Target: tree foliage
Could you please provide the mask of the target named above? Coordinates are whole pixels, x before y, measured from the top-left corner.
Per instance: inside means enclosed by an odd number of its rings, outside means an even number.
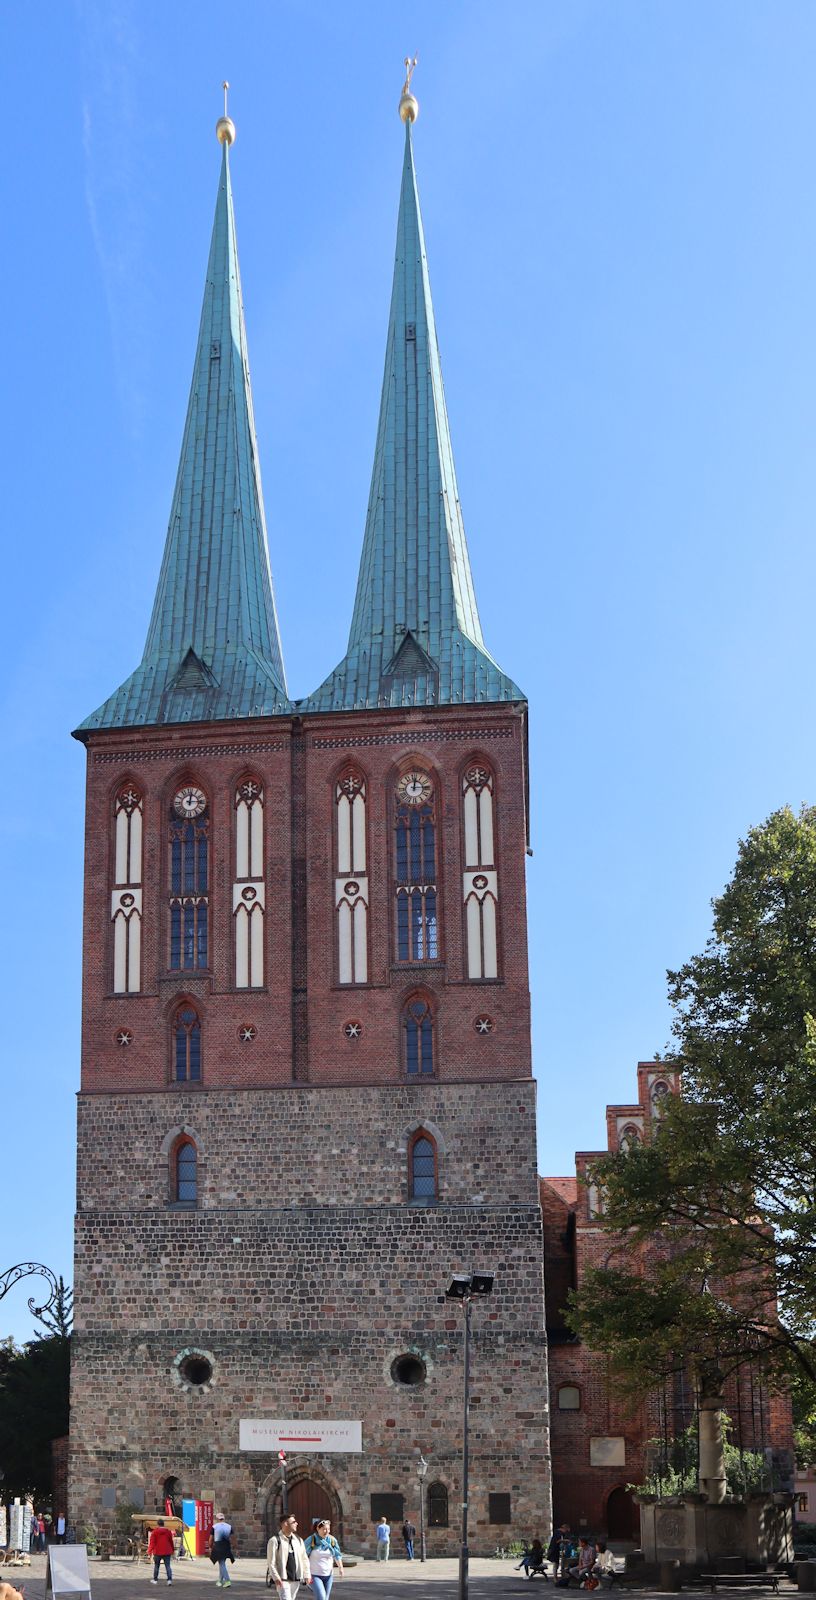
[[[606,1264],[588,1273],[568,1312],[571,1325],[590,1346],[605,1351],[623,1386],[636,1390],[654,1386],[690,1363],[700,1372],[727,1374],[750,1362],[773,1382],[795,1380],[806,1393],[804,1411],[816,1400],[816,885],[816,808],[805,808],[798,816],[785,807],[741,842],[733,878],[713,905],[714,928],[703,953],[668,975],[674,1039],[667,1061],[682,1072],[682,1097],[671,1096],[647,1144],[599,1159],[590,1176],[605,1194],[603,1225],[610,1235]]]
[[[10,1338],[0,1343],[0,1461],[4,1470],[3,1491],[10,1498],[32,1494],[36,1501],[47,1499],[51,1491],[51,1441],[68,1433],[69,1411],[70,1338],[72,1297],[60,1278],[57,1299],[39,1318],[45,1331],[38,1330],[35,1338],[19,1349]]]

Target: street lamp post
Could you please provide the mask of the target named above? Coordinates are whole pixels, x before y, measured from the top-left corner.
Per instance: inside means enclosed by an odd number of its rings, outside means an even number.
[[[424,1493],[424,1482],[428,1469],[428,1463],[421,1451],[417,1465],[417,1474],[419,1482],[420,1530],[420,1560],[423,1564],[426,1560],[425,1498]]]
[[[493,1291],[494,1277],[492,1273],[455,1274],[445,1292],[446,1298],[457,1301],[464,1307],[464,1388],[462,1452],[462,1503],[461,1542],[459,1572],[459,1600],[468,1600],[469,1570],[468,1526],[469,1464],[469,1415],[471,1312],[472,1297],[489,1295]]]

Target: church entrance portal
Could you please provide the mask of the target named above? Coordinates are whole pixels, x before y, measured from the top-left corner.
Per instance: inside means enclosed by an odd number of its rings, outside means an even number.
[[[299,1535],[305,1539],[312,1531],[313,1518],[325,1518],[331,1521],[333,1534],[340,1540],[342,1536],[341,1512],[339,1502],[328,1491],[324,1484],[307,1474],[299,1474],[292,1477],[287,1486],[287,1504],[289,1513],[297,1518]],[[267,1540],[278,1529],[281,1513],[281,1494],[278,1480],[269,1496],[266,1507]]]
[[[610,1541],[636,1542],[640,1535],[640,1525],[639,1510],[630,1491],[623,1487],[617,1487],[610,1494],[607,1501],[607,1536]]]

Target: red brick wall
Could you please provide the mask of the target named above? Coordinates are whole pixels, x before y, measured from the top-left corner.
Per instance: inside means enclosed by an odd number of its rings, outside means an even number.
[[[524,870],[525,832],[524,716],[513,707],[460,708],[271,720],[242,724],[97,733],[89,737],[87,802],[82,1087],[86,1091],[162,1089],[170,1076],[170,1018],[181,996],[191,997],[202,1017],[205,1086],[260,1086],[293,1081],[361,1084],[394,1081],[401,1071],[401,1005],[418,983],[438,999],[435,1040],[439,1077],[497,1081],[531,1076]],[[393,787],[401,764],[426,764],[441,785],[438,842],[442,948],[439,962],[402,965],[395,962],[391,881]],[[183,780],[197,782],[208,795],[211,816],[210,971],[200,974],[167,972],[167,830],[172,795]],[[489,762],[495,774],[495,811],[499,880],[500,979],[481,983],[467,982],[463,941],[461,769],[474,758]],[[342,987],[336,981],[334,890],[334,785],[338,769],[352,758],[367,776],[370,915],[369,983]],[[265,792],[265,989],[237,992],[233,986],[232,901],[235,787],[250,770],[262,780]],[[112,995],[112,930],[110,918],[114,795],[127,779],[144,793],[144,872],[141,995]],[[303,876],[306,916],[293,928],[292,884],[295,871]],[[486,1011],[495,1021],[491,1034],[476,1034],[475,1018]],[[351,1018],[363,1023],[361,1038],[349,1041],[342,1028]],[[258,1030],[253,1042],[239,1043],[239,1029],[248,1022]],[[121,1029],[133,1036],[125,1049],[115,1042]],[[298,1019],[298,1044],[293,1046],[293,1013]]]

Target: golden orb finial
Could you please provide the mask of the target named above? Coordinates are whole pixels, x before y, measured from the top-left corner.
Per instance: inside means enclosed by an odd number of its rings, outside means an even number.
[[[216,126],[216,135],[220,143],[230,146],[235,142],[236,134],[236,128],[228,113],[228,95],[229,85],[228,81],[224,81],[222,86],[224,93],[224,115],[218,119]]]
[[[399,104],[399,113],[401,120],[405,123],[414,123],[419,115],[419,103],[411,91],[411,79],[418,62],[418,57],[415,53],[414,58],[406,57],[404,63],[406,70],[406,75]]]

